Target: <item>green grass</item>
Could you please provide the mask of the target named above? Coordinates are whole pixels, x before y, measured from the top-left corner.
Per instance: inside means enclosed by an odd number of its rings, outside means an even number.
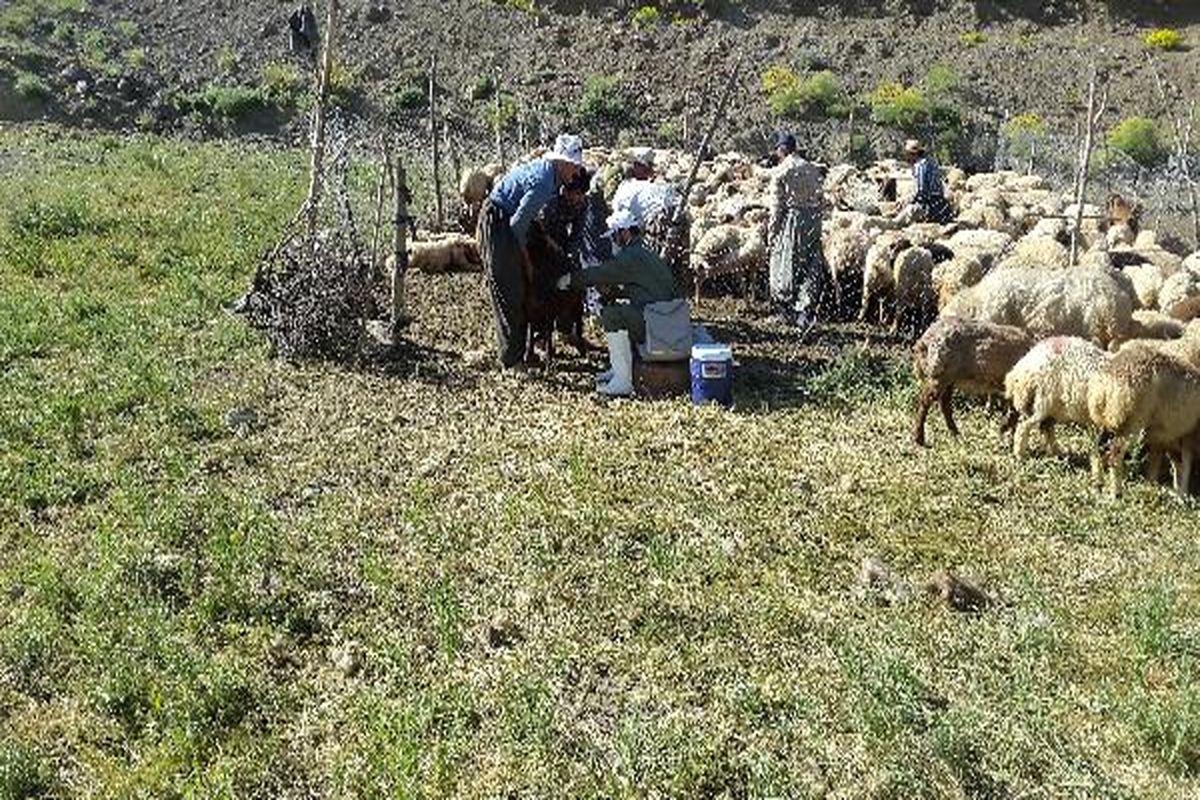
[[[1145,484],[1114,503],[1089,490],[1084,467],[1038,455],[1018,464],[1000,445],[982,408],[964,410],[960,442],[932,421],[930,451],[906,443],[914,384],[891,348],[803,347],[766,323],[711,300],[700,313],[717,331],[738,330],[738,411],[692,408],[685,402],[595,404],[586,365],[568,357],[552,377],[520,377],[468,366],[461,354],[489,344],[490,325],[479,276],[412,276],[413,339],[434,352],[386,371],[270,361],[263,339],[221,309],[246,287],[256,259],[294,212],[305,190],[303,152],[35,130],[0,132],[0,159],[10,190],[0,194],[0,795],[6,796],[435,797],[1195,797],[1199,746],[1196,510]],[[967,619],[922,598],[885,607],[853,590],[859,561],[874,553],[914,584],[946,567],[977,577],[999,601],[995,609]],[[259,424],[231,431],[223,418],[231,408],[254,408]],[[335,655],[348,647],[360,655],[358,671],[339,671]],[[1062,435],[1066,448],[1083,453],[1083,434]]]

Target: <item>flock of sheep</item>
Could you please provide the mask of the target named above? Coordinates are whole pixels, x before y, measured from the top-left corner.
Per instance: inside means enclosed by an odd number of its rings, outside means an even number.
[[[823,242],[837,313],[917,334],[933,321],[914,347],[915,369],[923,384],[913,438],[923,445],[926,414],[937,401],[951,430],[956,432],[950,406],[953,391],[1006,397],[1013,407],[1006,423],[1018,456],[1027,449],[1031,429],[1040,428],[1055,451],[1054,423],[1066,422],[1092,426],[1100,433],[1092,461],[1097,477],[1106,466],[1099,447],[1106,446],[1113,491],[1121,490],[1123,456],[1133,440],[1144,433],[1152,475],[1167,456],[1175,463],[1175,489],[1186,494],[1194,455],[1200,444],[1200,319],[1200,269],[1200,252],[1186,257],[1177,243],[1140,228],[1139,208],[1114,195],[1106,208],[1084,205],[1077,266],[1070,266],[1069,230],[1078,210],[1069,196],[1050,188],[1042,178],[1007,172],[968,175],[953,167],[945,172],[947,196],[957,213],[954,223],[898,226],[892,218],[896,200],[912,192],[908,167],[892,160],[864,168],[839,164],[828,169],[824,185],[827,211]],[[698,292],[708,277],[739,273],[753,287],[767,267],[766,223],[769,212],[769,169],[740,154],[728,153],[702,163],[688,197],[692,267]],[[593,150],[586,154],[610,196],[632,151]],[[459,188],[468,215],[481,203],[501,168],[494,166],[464,174]],[[659,150],[651,152],[658,177],[682,188],[693,165],[691,155]],[[457,251],[469,250],[469,236],[451,238]],[[478,257],[459,253],[457,266],[475,265]],[[417,245],[436,257],[436,244]]]

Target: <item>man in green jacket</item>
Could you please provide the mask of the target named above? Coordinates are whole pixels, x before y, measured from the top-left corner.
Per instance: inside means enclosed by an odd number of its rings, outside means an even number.
[[[574,272],[561,278],[557,285],[562,290],[581,290],[587,287],[605,288],[609,299],[602,308],[601,320],[609,350],[611,369],[597,377],[598,391],[604,396],[627,396],[633,394],[632,371],[632,345],[645,340],[644,309],[648,304],[681,298],[680,293],[670,267],[660,256],[645,247],[637,219],[631,212],[623,210],[615,213],[608,220],[609,234],[613,240],[614,257],[598,266]]]

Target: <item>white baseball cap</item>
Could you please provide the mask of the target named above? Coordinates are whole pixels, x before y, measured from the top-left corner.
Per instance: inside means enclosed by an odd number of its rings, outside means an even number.
[[[545,155],[546,159],[567,162],[582,167],[584,166],[583,157],[583,145],[582,140],[579,136],[568,134],[562,134],[557,137],[553,149]]]
[[[627,209],[618,209],[608,218],[607,223],[610,236],[619,231],[640,227],[640,221],[637,216]]]

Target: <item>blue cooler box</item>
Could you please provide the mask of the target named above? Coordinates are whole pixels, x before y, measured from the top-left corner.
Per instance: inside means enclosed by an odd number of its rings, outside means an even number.
[[[731,345],[713,343],[711,344],[697,344],[692,348],[690,366],[692,402],[696,405],[715,403],[727,408],[733,405],[732,389],[733,369],[733,359]]]

